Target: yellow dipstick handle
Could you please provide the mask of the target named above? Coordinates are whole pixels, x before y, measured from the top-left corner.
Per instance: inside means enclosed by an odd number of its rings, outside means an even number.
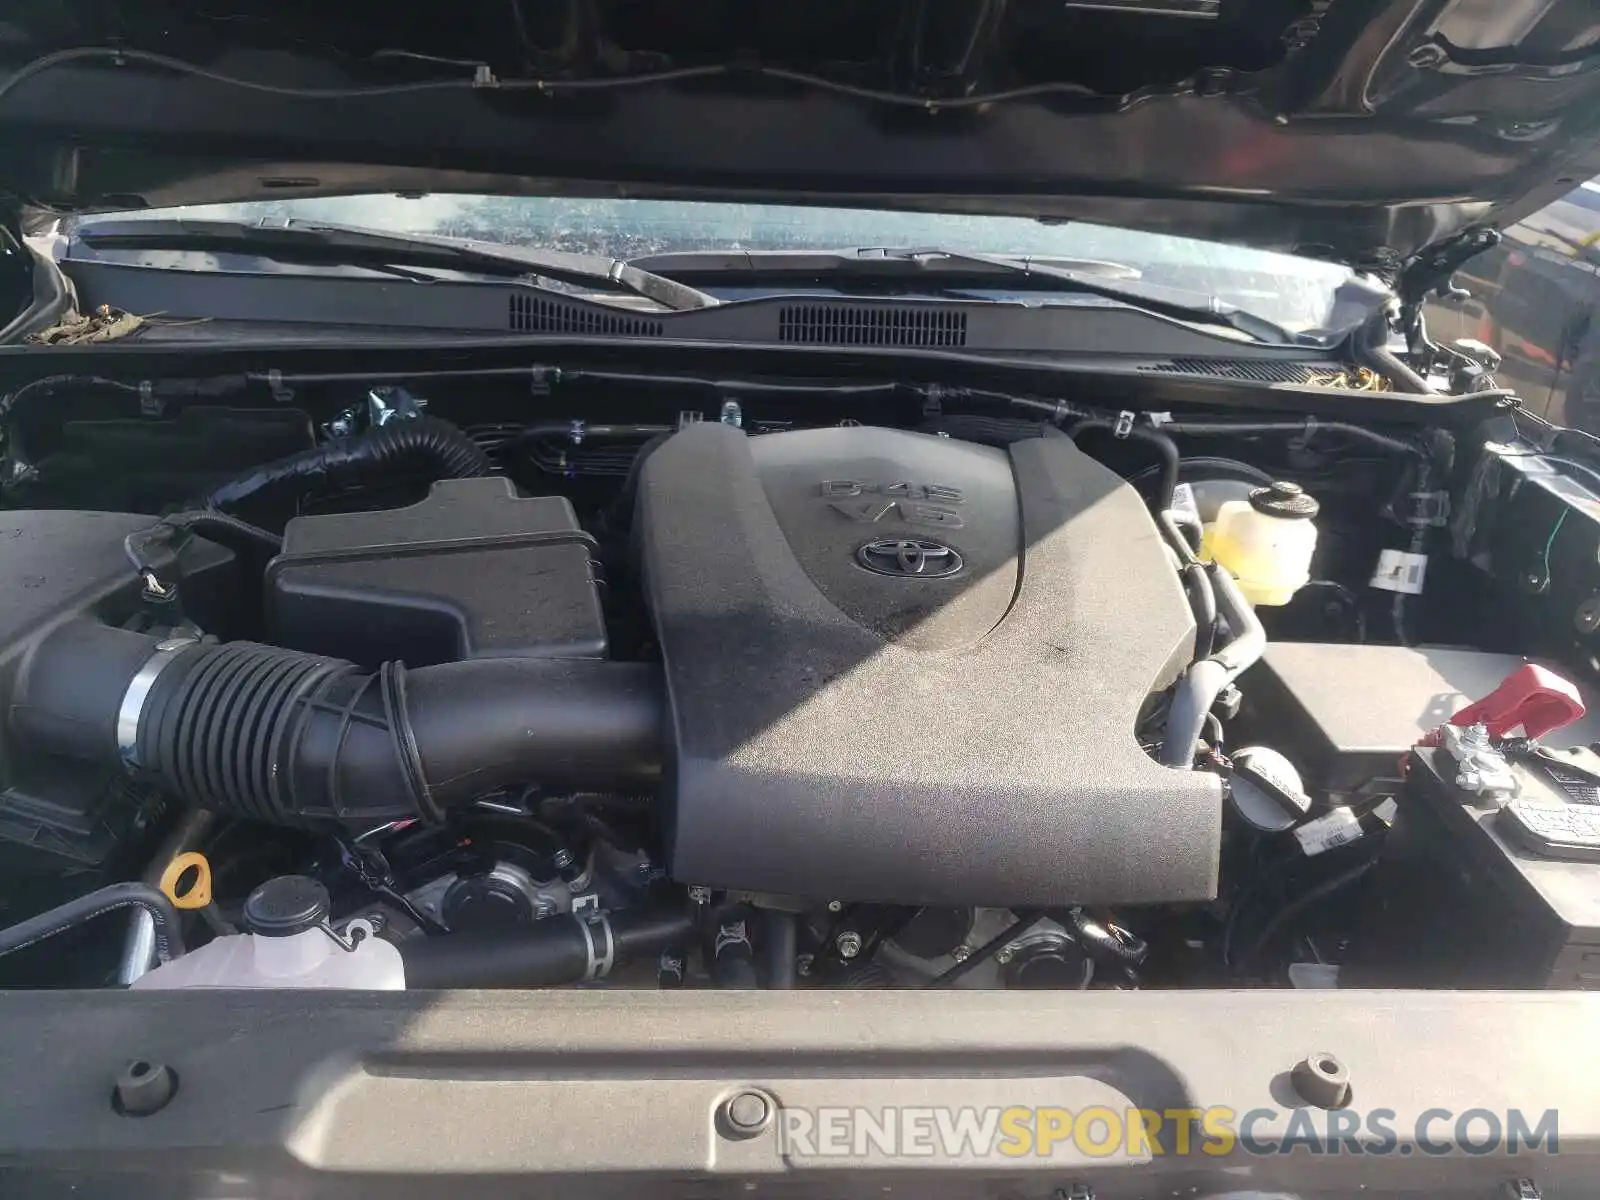
[[[211,871],[208,859],[201,853],[193,851],[180,854],[173,858],[161,876],[159,887],[176,908],[183,910],[195,910],[204,908],[211,903]]]

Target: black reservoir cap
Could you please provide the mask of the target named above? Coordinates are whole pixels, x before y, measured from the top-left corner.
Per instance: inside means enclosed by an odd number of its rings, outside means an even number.
[[[1318,501],[1293,482],[1278,481],[1267,486],[1255,489],[1249,493],[1248,500],[1254,510],[1265,515],[1286,519],[1309,519],[1315,517],[1321,509]]]
[[[243,908],[244,925],[252,932],[267,937],[285,937],[295,935],[317,927],[327,920],[330,912],[330,898],[327,889],[316,880],[300,875],[274,877],[258,886],[248,897]]]

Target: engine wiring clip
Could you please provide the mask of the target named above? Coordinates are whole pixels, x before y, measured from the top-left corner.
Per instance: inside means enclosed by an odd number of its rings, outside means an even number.
[[[1113,436],[1120,440],[1126,440],[1132,433],[1135,425],[1136,415],[1132,410],[1122,410],[1117,416],[1113,430]]]
[[[178,585],[165,582],[151,569],[141,571],[142,590],[141,595],[145,601],[156,604],[167,605],[175,603],[178,598]]]

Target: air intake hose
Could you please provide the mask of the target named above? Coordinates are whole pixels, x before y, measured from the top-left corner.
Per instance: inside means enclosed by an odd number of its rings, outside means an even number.
[[[663,689],[656,669],[645,664],[533,659],[482,659],[409,670],[393,662],[372,673],[349,662],[252,643],[205,644],[167,640],[77,620],[41,642],[28,659],[13,694],[9,720],[19,745],[90,761],[117,762],[179,798],[208,809],[290,826],[332,821],[356,825],[408,818],[439,819],[443,810],[505,785],[524,782],[593,790],[634,790],[651,785],[659,773]]]
[[[291,494],[296,494],[308,483],[342,486],[423,474],[433,479],[481,477],[491,473],[491,463],[483,449],[457,427],[436,418],[418,417],[392,422],[353,437],[332,442],[263,465],[212,490],[197,507],[230,510],[243,505],[271,505]]]

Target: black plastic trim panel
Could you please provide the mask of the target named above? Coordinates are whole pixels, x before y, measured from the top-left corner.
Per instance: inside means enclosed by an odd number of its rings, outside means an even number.
[[[1529,1178],[1544,1196],[1593,1194],[1600,1172],[1600,995],[1503,993],[856,993],[560,992],[554,993],[120,992],[0,993],[1,1194],[88,1198],[299,1195],[469,1200],[478,1197],[752,1196],[882,1200],[884,1190],[940,1200],[1092,1194],[1107,1197],[1241,1193],[1303,1196],[1500,1195],[1512,1179]],[[1426,1109],[1558,1110],[1559,1153],[1266,1154],[1170,1154],[1145,1160],[1026,1157],[1003,1169],[953,1169],[936,1158],[902,1159],[896,1167],[785,1162],[770,1131],[741,1141],[719,1135],[713,1113],[736,1089],[762,1088],[784,1106],[1044,1104],[1276,1110],[1252,1131],[1269,1148],[1282,1146],[1293,1122],[1326,1131],[1330,1115],[1297,1101],[1287,1081],[1295,1064],[1315,1050],[1336,1056],[1350,1072],[1355,1113],[1389,1109],[1402,1146]],[[180,1080],[176,1097],[158,1113],[135,1120],[112,1111],[112,1080],[130,1058],[169,1064]]]
[[[1148,363],[1153,345],[1172,356],[1282,359],[1304,361],[1307,351],[1250,345],[1210,336],[1171,319],[1099,302],[1044,307],[928,299],[866,300],[817,296],[798,306],[788,297],[753,298],[695,310],[641,314],[574,296],[540,294],[545,307],[527,307],[525,318],[515,315],[531,297],[528,287],[500,282],[440,280],[425,284],[381,278],[193,271],[71,259],[62,266],[75,283],[85,310],[103,304],[135,312],[160,312],[165,318],[414,328],[443,331],[520,332],[616,334],[722,342],[732,341],[872,347],[958,348],[993,351],[1134,355]]]

